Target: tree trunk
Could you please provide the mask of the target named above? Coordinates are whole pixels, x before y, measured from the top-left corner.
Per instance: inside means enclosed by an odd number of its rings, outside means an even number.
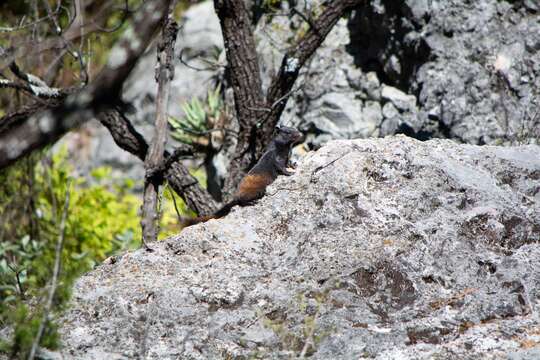
[[[236,113],[239,124],[239,135],[235,156],[229,168],[229,176],[225,182],[224,191],[230,193],[239,182],[245,172],[256,159],[255,152],[251,141],[257,119],[261,118],[265,113],[264,105],[265,101],[262,89],[262,83],[250,15],[243,0],[214,0],[215,9],[220,20],[234,95]]]

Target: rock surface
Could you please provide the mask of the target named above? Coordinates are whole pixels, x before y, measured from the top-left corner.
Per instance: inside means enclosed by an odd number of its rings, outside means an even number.
[[[450,138],[473,144],[505,144],[538,143],[540,136],[540,116],[536,111],[540,104],[540,15],[536,1],[519,1],[481,0],[472,2],[464,0],[371,0],[354,12],[348,21],[344,19],[338,23],[306,68],[298,83],[302,85],[292,98],[284,121],[301,125],[319,134],[312,142],[317,146],[332,138],[350,138],[380,136],[402,133],[424,140],[432,138]],[[298,31],[298,18],[273,17],[271,21],[271,34],[259,29],[261,59],[266,65],[262,67],[273,70],[280,60],[284,49],[290,41],[291,34]],[[298,11],[307,12],[305,2],[298,2]],[[306,3],[316,5],[320,1],[312,0]]]
[[[307,154],[292,177],[280,177],[269,187],[267,195],[254,206],[234,209],[229,216],[185,229],[177,236],[153,245],[155,252],[133,251],[111,259],[77,281],[71,306],[64,319],[62,352],[65,359],[252,359],[287,359],[302,355],[316,359],[499,359],[539,359],[540,347],[540,146],[531,145],[507,148],[456,144],[448,140],[419,141],[400,136],[368,140],[332,141],[318,151]]]

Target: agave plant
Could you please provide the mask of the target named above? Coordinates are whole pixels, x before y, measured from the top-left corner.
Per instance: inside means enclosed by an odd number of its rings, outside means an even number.
[[[221,115],[224,105],[221,96],[221,89],[219,85],[213,90],[208,91],[205,102],[201,102],[198,98],[194,97],[190,102],[186,102],[182,107],[185,115],[181,118],[176,118],[169,115],[169,123],[173,130],[170,135],[175,139],[186,144],[203,146],[205,147],[210,145],[210,134],[215,125],[216,121]]]

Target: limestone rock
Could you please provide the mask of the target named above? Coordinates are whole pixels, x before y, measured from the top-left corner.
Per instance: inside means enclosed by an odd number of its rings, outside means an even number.
[[[110,259],[77,281],[71,306],[64,318],[62,353],[65,359],[130,359],[141,356],[150,359],[209,359],[246,358],[287,359],[299,356],[304,349],[312,359],[497,359],[537,359],[540,340],[540,146],[501,147],[458,145],[448,140],[419,141],[401,136],[381,139],[333,141],[302,159],[294,176],[278,178],[269,188],[266,196],[253,206],[234,209],[227,217],[184,229],[179,235],[153,245],[155,252],[132,251]]]

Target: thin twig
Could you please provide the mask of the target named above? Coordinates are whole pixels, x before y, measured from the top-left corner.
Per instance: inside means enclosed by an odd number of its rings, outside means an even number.
[[[54,296],[58,285],[58,279],[60,274],[61,266],[62,251],[64,242],[66,223],[70,200],[70,181],[68,181],[66,188],[66,192],[63,211],[61,219],[58,239],[55,251],[55,259],[53,271],[53,275],[46,303],[36,337],[34,339],[28,358],[28,360],[33,360],[36,354],[37,349],[44,331],[53,303]]]
[[[14,27],[8,26],[4,27],[0,27],[0,32],[13,32],[23,30],[29,27],[35,26],[39,23],[46,21],[50,19],[49,15],[42,17],[34,21],[29,23],[23,24],[24,20],[24,17],[18,25]]]
[[[120,9],[122,12],[122,17],[119,23],[110,28],[102,27],[94,20],[99,17],[97,16],[92,20],[88,23],[95,27],[99,31],[105,33],[110,33],[119,30],[122,26],[127,20],[132,12],[135,12],[129,9],[129,5],[128,0],[124,0],[124,6]],[[100,11],[98,14],[100,19],[102,15],[108,13],[104,11]],[[114,7],[110,10],[103,7],[103,9],[110,11],[119,10]]]
[[[313,19],[312,19],[296,9],[296,8],[293,7],[291,10],[291,13],[294,14],[298,15],[301,18],[314,30],[314,32],[318,33],[318,29],[316,25],[314,24]]]
[[[172,198],[176,214],[177,214],[178,221],[180,222],[182,221],[182,217],[178,208],[175,196],[173,192],[169,186],[167,186],[167,188]]]
[[[209,64],[210,64],[210,66],[206,68],[199,68],[189,64],[183,59],[183,54],[185,49],[182,49],[179,54],[178,58],[182,64],[191,69],[197,71],[212,71],[216,70],[219,66],[218,64],[215,64],[207,60],[205,62]]]
[[[297,89],[292,89],[274,102],[270,107],[268,110],[268,108],[260,109],[266,111],[267,111],[267,115],[260,120],[256,125],[257,127],[261,127],[265,122],[269,120],[272,114],[272,110],[274,110],[280,103],[282,101],[289,98],[292,94],[302,89],[303,83],[296,88]]]
[[[88,76],[84,62],[84,57],[80,50],[73,49],[74,47],[73,43],[65,38],[63,34],[63,30],[59,22],[57,16],[53,12],[48,1],[49,0],[43,0],[44,5],[46,10],[53,22],[55,29],[57,35],[63,44],[64,49],[79,63],[80,71],[80,76],[82,79],[82,85],[86,85],[88,82]],[[82,13],[79,0],[76,0],[74,6],[75,12],[74,16],[66,28],[68,28],[77,21],[78,25],[77,29],[82,39],[84,35],[84,30],[82,18]]]

